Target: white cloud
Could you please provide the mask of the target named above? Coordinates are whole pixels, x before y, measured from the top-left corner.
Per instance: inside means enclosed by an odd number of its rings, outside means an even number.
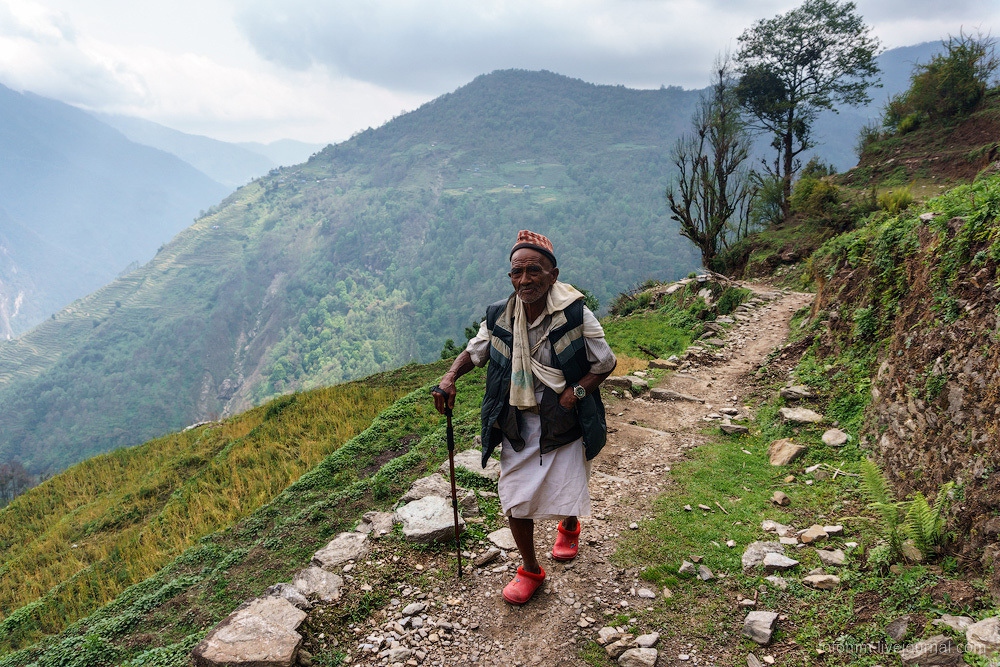
[[[55,97],[66,102],[87,106],[99,106],[111,100],[135,103],[147,98],[148,90],[142,77],[125,62],[106,57],[95,43],[77,35],[68,17],[63,13],[50,10],[35,3],[16,0],[0,1],[0,80],[9,86]]]
[[[751,18],[749,10],[714,11],[698,0],[573,0],[421,0],[330,1],[288,0],[277,6],[264,0],[252,0],[239,8],[236,20],[261,56],[292,69],[322,63],[340,74],[394,88],[439,93],[461,84],[482,73],[505,68],[547,69],[592,81],[650,87],[662,84],[702,85],[713,57],[730,43]]]
[[[592,82],[644,87],[680,85],[690,88],[706,86],[712,61],[720,51],[736,48],[736,37],[754,22],[794,8],[801,2],[785,0],[367,0],[143,0],[0,0],[0,83],[98,110],[132,114],[184,130],[231,140],[269,140],[287,136],[308,141],[337,141],[461,85],[482,73],[505,68],[546,69]],[[888,47],[941,39],[951,33],[1000,25],[1000,3],[977,0],[858,0],[859,9]]]

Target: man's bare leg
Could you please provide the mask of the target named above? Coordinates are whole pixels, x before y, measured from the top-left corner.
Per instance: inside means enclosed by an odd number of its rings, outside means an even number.
[[[523,568],[527,571],[536,574],[540,573],[541,569],[536,556],[533,535],[534,527],[534,523],[532,519],[522,519],[509,517],[509,525],[516,544],[521,555],[523,563]]]

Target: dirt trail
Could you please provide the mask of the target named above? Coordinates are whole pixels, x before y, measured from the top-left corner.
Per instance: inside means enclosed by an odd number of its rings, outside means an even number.
[[[750,385],[745,376],[757,368],[771,351],[785,342],[792,313],[812,301],[810,294],[776,292],[766,287],[747,284],[763,302],[723,334],[722,358],[712,365],[670,373],[658,386],[703,399],[705,403],[652,401],[644,398],[607,400],[610,441],[596,461],[590,485],[594,516],[583,521],[580,556],[573,562],[564,565],[542,556],[547,575],[545,586],[528,604],[518,608],[504,603],[499,594],[518,564],[516,550],[508,561],[497,560],[462,579],[445,579],[438,590],[422,592],[436,604],[429,612],[429,631],[415,654],[398,664],[443,665],[475,665],[567,667],[586,664],[579,657],[579,645],[603,626],[607,609],[623,613],[642,608],[651,602],[634,594],[643,585],[633,573],[613,566],[608,559],[616,550],[619,536],[629,530],[629,524],[643,519],[668,482],[670,465],[683,458],[686,450],[703,443],[704,416],[721,408],[743,405]],[[673,640],[671,644],[660,643],[658,665],[691,664],[715,664],[712,656],[703,655],[696,661],[683,663],[676,661],[687,645]],[[546,554],[555,538],[555,526],[537,525],[536,542],[539,554]],[[395,617],[392,610],[358,634],[361,641],[368,632],[383,634]],[[394,664],[388,660],[354,652],[350,664]],[[400,595],[402,606],[410,603],[405,590]],[[433,632],[442,620],[447,624],[444,632]]]

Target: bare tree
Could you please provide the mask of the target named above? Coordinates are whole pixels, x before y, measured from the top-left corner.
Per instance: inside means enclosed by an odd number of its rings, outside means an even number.
[[[680,223],[680,234],[695,243],[701,251],[703,264],[710,269],[719,251],[749,234],[750,209],[755,192],[750,169],[746,166],[751,144],[741,115],[728,56],[720,56],[716,62],[713,83],[692,119],[693,133],[679,138],[672,151],[672,160],[679,174],[665,192],[672,219]]]

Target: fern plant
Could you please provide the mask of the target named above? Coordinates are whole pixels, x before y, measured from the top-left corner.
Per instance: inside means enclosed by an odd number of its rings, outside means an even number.
[[[932,556],[945,538],[946,510],[954,488],[954,482],[948,482],[941,487],[932,506],[923,494],[918,491],[910,501],[895,501],[885,476],[877,466],[868,459],[861,462],[861,487],[869,500],[869,507],[879,513],[885,531],[884,535],[888,552],[886,560],[891,563],[902,559],[904,540],[911,540],[914,546],[925,556]]]
[[[949,482],[942,486],[932,507],[922,493],[917,492],[909,505],[903,527],[903,532],[925,556],[931,555],[946,537],[944,530],[946,521],[945,510],[954,487],[954,482]]]
[[[889,552],[887,560],[891,563],[901,559],[903,538],[901,528],[905,512],[904,503],[894,500],[886,480],[882,472],[872,461],[866,459],[861,462],[861,476],[862,488],[869,500],[869,507],[877,512],[881,517],[884,530],[884,535]]]

